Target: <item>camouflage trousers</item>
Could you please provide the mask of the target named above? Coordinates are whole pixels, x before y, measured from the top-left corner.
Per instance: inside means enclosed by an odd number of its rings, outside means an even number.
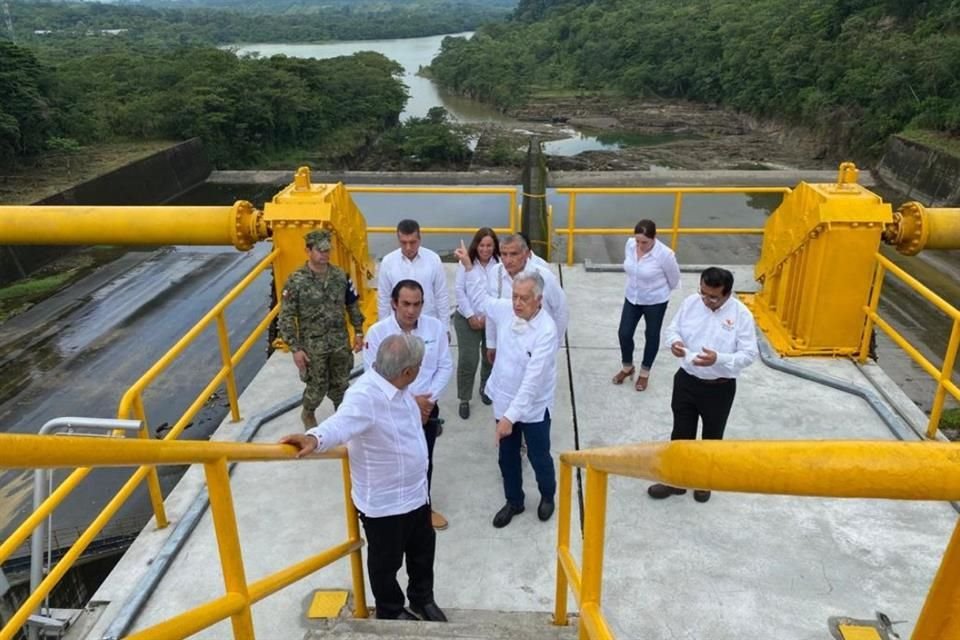
[[[349,383],[349,376],[354,364],[354,355],[349,349],[345,348],[341,350],[317,352],[305,350],[310,361],[305,370],[300,376],[306,386],[304,391],[302,404],[304,409],[311,412],[315,411],[325,397],[329,396],[335,408],[339,407]]]

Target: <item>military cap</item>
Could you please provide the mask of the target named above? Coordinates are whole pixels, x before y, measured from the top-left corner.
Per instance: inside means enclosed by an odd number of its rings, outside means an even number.
[[[306,246],[314,248],[320,251],[327,251],[331,249],[331,233],[327,230],[314,230],[305,235]]]

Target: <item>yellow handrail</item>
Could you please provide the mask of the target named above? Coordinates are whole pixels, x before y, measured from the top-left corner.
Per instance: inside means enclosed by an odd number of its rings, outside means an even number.
[[[785,495],[918,500],[960,500],[960,444],[935,442],[807,441],[698,441],[646,443],[568,452],[560,455],[556,598],[553,624],[567,625],[567,591],[572,591],[580,606],[580,638],[609,640],[613,637],[601,611],[601,591],[608,474],[647,479],[685,488]],[[913,635],[916,639],[960,637],[960,617],[952,613],[960,594],[960,526],[958,522],[927,596]],[[572,467],[587,469],[582,558],[582,577],[570,551]]]
[[[86,467],[124,467],[140,465],[134,476],[144,477],[145,470],[157,465],[204,464],[211,508],[226,588],[225,595],[132,636],[136,638],[158,638],[181,637],[197,632],[227,618],[232,618],[235,638],[254,638],[250,605],[343,557],[351,556],[355,613],[359,618],[368,616],[363,578],[358,518],[350,496],[349,463],[345,447],[314,455],[309,459],[341,459],[344,484],[344,497],[348,537],[346,541],[250,584],[245,576],[229,480],[227,463],[231,461],[284,461],[295,459],[296,449],[290,445],[186,441],[159,441],[139,439],[96,441],[81,437],[60,437],[55,440],[43,436],[3,434],[0,438],[0,467],[28,469],[82,465]],[[53,586],[82,551],[75,545],[0,631],[0,640],[12,640]],[[125,497],[119,493],[108,508],[120,505]],[[83,534],[88,544],[97,532]],[[97,520],[108,518],[113,514],[106,511]]]
[[[671,248],[676,251],[680,234],[697,235],[763,235],[763,228],[733,228],[725,227],[681,228],[683,194],[731,194],[766,193],[787,194],[793,190],[787,187],[641,187],[631,188],[561,188],[556,190],[557,194],[568,195],[568,220],[566,229],[556,229],[555,233],[567,235],[567,265],[572,266],[574,262],[574,238],[579,235],[632,235],[632,228],[600,228],[596,227],[576,229],[576,201],[578,195],[656,195],[669,194],[674,196],[672,227],[658,229],[658,233],[671,235]]]
[[[175,440],[205,404],[212,393],[222,384],[226,383],[231,404],[231,414],[235,420],[240,418],[233,371],[279,313],[279,304],[273,307],[246,338],[234,354],[229,352],[229,336],[225,319],[225,309],[232,302],[276,260],[279,251],[274,250],[258,263],[250,273],[246,276],[123,395],[117,415],[123,419],[135,415],[144,425],[140,432],[140,444],[151,445],[142,393],[209,325],[216,323],[223,364],[213,378],[200,392],[184,414],[164,437],[165,442]],[[154,466],[146,465],[138,468],[73,544],[19,611],[24,613],[20,625],[50,592],[128,499],[146,477],[149,493],[158,528],[166,527],[168,523],[161,495],[157,472]],[[78,467],[48,497],[0,546],[0,563],[6,561],[27,539],[34,531],[70,494],[90,472],[91,468],[82,461],[74,460],[61,462],[60,467]],[[46,465],[36,464],[33,469]],[[18,465],[3,464],[12,468]],[[65,441],[58,437],[57,443]]]
[[[944,406],[946,393],[949,392],[955,399],[960,400],[960,387],[952,381],[953,371],[960,346],[960,311],[880,253],[875,254],[877,265],[870,300],[863,309],[867,317],[860,347],[859,363],[864,363],[869,356],[871,335],[874,325],[882,330],[900,347],[929,375],[936,381],[937,385],[926,430],[926,437],[934,438],[938,429]],[[939,369],[891,325],[880,317],[878,312],[881,293],[886,273],[895,276],[911,289],[952,319],[952,328],[943,359],[942,365]]]

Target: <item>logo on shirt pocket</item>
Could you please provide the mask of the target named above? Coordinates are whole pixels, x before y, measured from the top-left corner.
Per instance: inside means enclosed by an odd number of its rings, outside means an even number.
[[[721,326],[724,330],[731,331],[735,329],[735,323],[734,319],[728,318],[722,321]]]

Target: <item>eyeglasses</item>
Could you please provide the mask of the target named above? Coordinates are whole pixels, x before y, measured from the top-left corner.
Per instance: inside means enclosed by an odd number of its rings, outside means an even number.
[[[717,296],[713,296],[705,294],[701,288],[698,292],[701,298],[705,301],[712,303],[718,303],[724,300],[726,297],[725,295]]]

